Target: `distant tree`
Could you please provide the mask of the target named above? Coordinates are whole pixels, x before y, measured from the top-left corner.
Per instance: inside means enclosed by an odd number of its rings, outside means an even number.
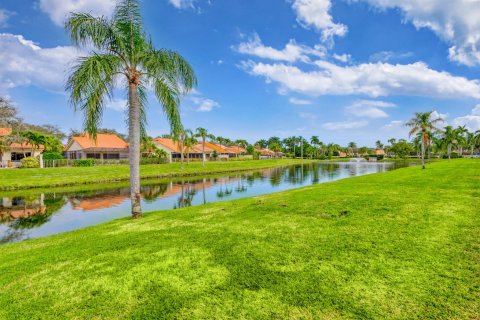
[[[40,146],[45,144],[45,135],[42,134],[38,132],[31,131],[27,131],[21,134],[23,135],[23,136],[26,140],[32,147],[31,157],[32,156],[33,156],[35,150],[40,148]]]
[[[413,145],[409,143],[404,140],[399,140],[399,142],[395,143],[392,148],[393,153],[398,157],[403,158],[404,158],[411,154],[414,150],[414,149]]]
[[[383,149],[384,147],[383,143],[379,140],[378,139],[375,143],[377,149]]]
[[[277,157],[279,152],[281,151],[281,147],[280,143],[273,141],[275,142],[273,142],[269,145],[269,149],[273,151],[274,152],[276,157]]]
[[[213,135],[209,134],[208,130],[204,128],[200,127],[196,129],[196,132],[195,137],[196,137],[200,138],[202,141],[202,166],[205,166],[205,147],[206,139],[210,137],[214,137]]]
[[[451,158],[451,154],[452,146],[456,144],[457,142],[456,138],[457,138],[456,132],[454,130],[452,126],[446,126],[443,131],[442,136],[443,144],[447,146],[447,153],[449,161]]]
[[[411,136],[417,132],[422,132],[421,147],[421,151],[422,169],[425,169],[425,147],[428,141],[428,136],[427,131],[435,131],[437,132],[441,130],[436,127],[436,123],[443,122],[443,119],[439,118],[432,119],[433,110],[429,112],[416,112],[414,117],[405,124],[406,126],[411,128],[409,135]]]

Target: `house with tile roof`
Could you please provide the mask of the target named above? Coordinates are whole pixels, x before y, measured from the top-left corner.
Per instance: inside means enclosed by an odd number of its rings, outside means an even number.
[[[158,148],[166,152],[168,156],[170,162],[174,161],[178,161],[181,157],[181,152],[182,148],[180,143],[170,138],[157,138],[153,140]],[[198,143],[190,148],[183,146],[183,151],[185,159],[187,158],[194,159],[202,159],[202,143]],[[210,157],[214,150],[206,145],[205,150],[206,158]]]
[[[128,143],[118,136],[114,134],[97,134],[96,140],[92,139],[87,133],[81,136],[73,136],[66,145],[64,154],[67,159],[91,159],[114,160],[124,160],[129,158],[129,150]]]
[[[40,155],[44,150],[43,144],[37,147],[30,144],[26,142],[7,142],[9,137],[12,133],[12,128],[0,128],[0,167],[9,167],[11,166],[16,167],[20,165],[20,160],[26,157],[30,157],[31,156],[36,157]]]

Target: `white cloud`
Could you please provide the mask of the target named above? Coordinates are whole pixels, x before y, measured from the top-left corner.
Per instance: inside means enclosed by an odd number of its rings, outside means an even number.
[[[322,127],[323,128],[327,130],[342,130],[355,129],[364,127],[368,125],[368,121],[342,121],[340,122],[328,122],[323,124]]]
[[[353,115],[357,117],[378,118],[383,118],[388,117],[388,114],[380,108],[388,108],[393,107],[396,105],[389,102],[373,100],[357,100],[351,105],[346,108],[346,112]]]
[[[413,52],[402,52],[384,51],[380,51],[382,52],[378,52],[371,55],[370,56],[369,60],[373,62],[386,62],[405,59],[413,56]]]
[[[200,96],[200,92],[196,91],[194,91],[190,94],[189,99],[196,107],[196,111],[203,112],[209,112],[213,110],[215,108],[219,108],[220,104],[214,100],[210,99]]]
[[[5,91],[15,87],[32,85],[53,91],[63,91],[64,82],[69,63],[75,59],[79,53],[74,47],[66,46],[60,46],[52,48],[43,48],[31,41],[26,39],[22,36],[5,33],[0,33],[0,61],[2,61],[2,65],[0,69],[0,91]]]
[[[50,19],[58,26],[63,26],[66,19],[71,12],[86,12],[96,16],[102,16],[100,15],[110,16],[113,12],[116,4],[116,0],[104,0],[100,1],[96,0],[40,0],[39,2],[41,10],[49,15]]]
[[[281,63],[270,64],[250,62],[243,62],[241,66],[248,72],[253,75],[265,77],[268,82],[277,82],[280,86],[279,90],[284,93],[290,91],[313,96],[330,95],[346,95],[359,94],[373,97],[397,95],[410,96],[421,96],[439,98],[480,98],[480,81],[452,75],[447,72],[430,69],[424,62],[418,62],[406,65],[382,63],[367,63],[351,66],[339,66],[329,62],[320,60],[315,62],[317,70],[304,71],[295,66],[286,65]]]
[[[341,62],[345,63],[350,61],[351,59],[351,55],[349,54],[343,54],[341,55],[335,54],[334,53],[333,58]]]
[[[280,61],[293,62],[299,61],[306,62],[310,61],[309,55],[319,57],[324,57],[326,53],[326,49],[322,45],[317,45],[313,48],[306,46],[297,44],[293,39],[288,42],[284,49],[280,50],[264,45],[261,40],[258,34],[255,33],[247,42],[241,43],[233,49],[241,53],[263,58]]]
[[[449,56],[451,60],[470,66],[480,65],[480,18],[480,2],[477,0],[439,0],[435,1],[415,0],[363,0],[378,8],[384,9],[397,8],[403,12],[406,20],[412,22],[418,28],[428,28],[438,35],[443,40],[452,45],[449,51]]]
[[[460,117],[455,118],[453,121],[454,126],[466,126],[468,130],[473,131],[480,130],[480,104],[477,105],[477,106],[473,108],[471,114]]]
[[[168,0],[171,5],[178,9],[186,9],[190,8],[193,9],[195,0]]]
[[[0,9],[0,27],[4,27],[8,25],[7,24],[9,18],[12,14],[13,13],[9,11],[4,9]]]
[[[300,105],[311,105],[312,103],[312,101],[304,99],[300,99],[293,97],[289,99],[289,101],[291,104]]]
[[[383,126],[382,125],[382,129],[389,131],[396,131],[405,127],[404,124],[404,122],[400,120],[392,120],[392,121]]]
[[[334,36],[343,36],[347,33],[348,29],[345,25],[333,22],[333,19],[329,12],[331,8],[331,0],[294,0],[292,7],[296,13],[298,22],[307,27],[312,26],[317,30],[321,32],[322,41],[331,41]]]
[[[114,99],[112,100],[107,102],[105,106],[106,108],[111,109],[117,111],[125,111],[127,107],[127,100],[125,99]]]
[[[434,110],[430,116],[431,119],[443,119],[441,120],[445,121],[449,114],[447,113],[440,113],[436,110]]]

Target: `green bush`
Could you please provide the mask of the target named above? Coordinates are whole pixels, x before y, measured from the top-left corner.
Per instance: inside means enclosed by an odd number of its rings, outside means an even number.
[[[35,157],[26,157],[20,160],[22,165],[21,168],[38,168],[39,166],[39,159]]]
[[[459,154],[455,152],[453,152],[450,154],[450,158],[453,159],[461,158],[461,156],[459,156]],[[449,154],[443,154],[442,157],[443,159],[447,159],[449,158],[448,155]]]
[[[75,160],[73,164],[74,167],[90,167],[94,166],[94,159],[81,159],[79,160]]]
[[[378,161],[379,161],[383,160],[385,156],[381,154],[382,155],[378,155],[376,156]]]
[[[61,153],[51,152],[50,153],[46,152],[48,153],[43,153],[43,159],[46,160],[59,160],[64,159],[63,155],[59,154]]]

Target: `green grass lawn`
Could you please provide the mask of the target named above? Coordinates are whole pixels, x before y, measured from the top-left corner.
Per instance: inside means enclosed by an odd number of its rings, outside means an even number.
[[[169,211],[152,212],[140,220],[122,219],[77,231],[0,247],[0,319],[182,319],[242,318],[333,319],[478,319],[480,314],[480,217],[478,209],[480,192],[480,160],[438,161],[424,169],[413,167],[251,198]]]
[[[101,183],[129,180],[129,166],[124,165],[122,166],[72,167],[37,169],[10,169],[0,170],[0,190],[11,190],[31,188],[53,187],[92,183]],[[262,169],[272,167],[301,163],[311,162],[311,160],[287,159],[282,160],[241,161],[219,162],[207,162],[203,168],[201,162],[193,162],[188,165],[185,163],[183,169],[180,163],[155,165],[141,165],[141,174],[142,178],[162,178],[180,176],[189,176]]]

